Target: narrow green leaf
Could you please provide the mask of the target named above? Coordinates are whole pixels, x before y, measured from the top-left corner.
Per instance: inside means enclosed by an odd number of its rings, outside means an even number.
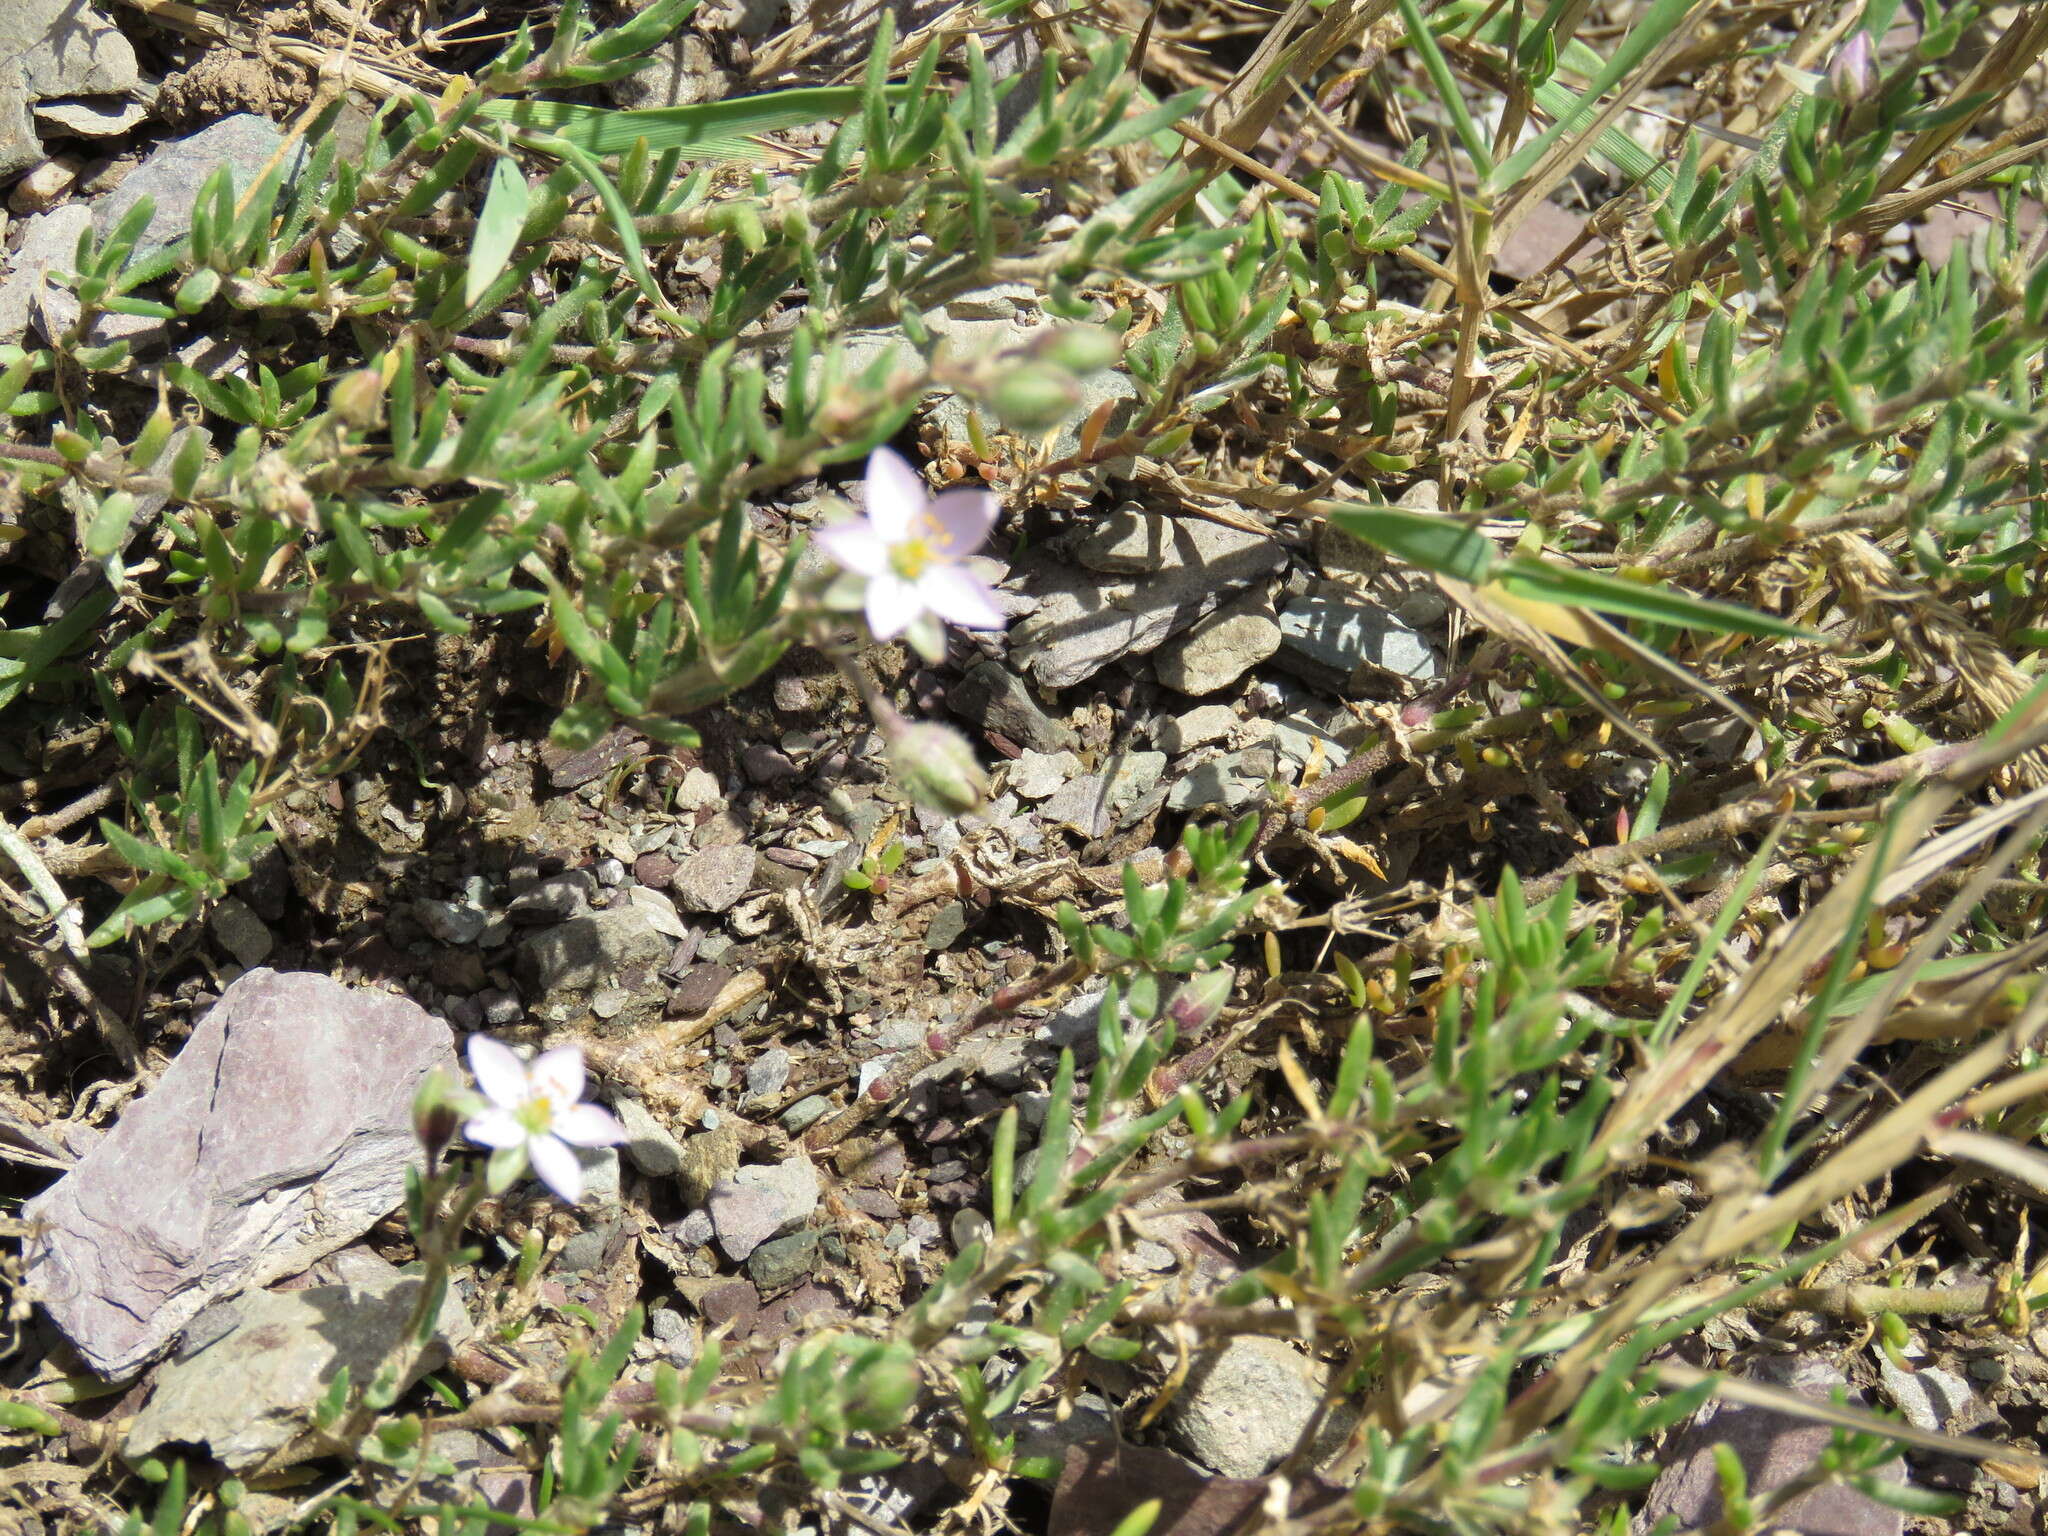
[[[761,151],[753,136],[841,117],[858,109],[864,93],[860,87],[825,86],[802,88],[685,106],[635,110],[610,110],[578,103],[541,100],[488,102],[481,109],[481,115],[565,140],[596,156],[623,153],[643,137],[652,151],[678,150],[685,161],[755,159]],[[891,99],[902,99],[901,87],[888,88]]]
[[[1593,609],[1643,620],[1726,633],[1809,639],[1819,638],[1813,630],[1747,607],[1701,598],[1667,587],[1636,582],[1604,573],[1560,565],[1522,555],[1510,558],[1494,579],[1508,593],[1531,600]]]
[[[1356,505],[1333,508],[1328,516],[1338,528],[1417,567],[1432,570],[1474,586],[1488,581],[1502,558],[1492,542],[1481,533],[1451,519],[1388,507]]]
[[[494,160],[487,193],[478,219],[464,285],[465,306],[473,309],[508,263],[531,204],[527,183],[514,158],[504,153]]]

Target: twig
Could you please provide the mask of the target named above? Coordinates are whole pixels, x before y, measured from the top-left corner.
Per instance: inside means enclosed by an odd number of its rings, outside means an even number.
[[[1854,1282],[1815,1287],[1784,1287],[1761,1294],[1750,1304],[1756,1308],[1781,1311],[1800,1310],[1861,1322],[1888,1312],[1900,1315],[1968,1319],[1987,1315],[1997,1294],[1993,1285],[1983,1282],[1946,1287],[1896,1287],[1870,1282]]]
[[[22,825],[20,835],[26,839],[33,840],[55,835],[105,807],[118,791],[117,784],[106,782],[60,809],[31,819]]]
[[[0,849],[21,871],[31,888],[43,901],[47,918],[54,921],[66,952],[81,960],[86,958],[81,918],[75,904],[68,899],[41,857],[22,834],[4,818],[0,818]]]

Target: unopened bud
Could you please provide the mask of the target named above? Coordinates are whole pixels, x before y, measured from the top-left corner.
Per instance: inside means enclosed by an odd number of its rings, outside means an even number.
[[[453,1100],[454,1090],[446,1074],[437,1067],[427,1075],[416,1094],[412,1107],[412,1121],[415,1133],[431,1161],[437,1158],[453,1139],[461,1120],[461,1114]]]
[[[271,452],[258,459],[252,470],[251,483],[258,505],[266,514],[297,527],[310,528],[316,525],[316,506],[300,475],[281,453]]]
[[[160,399],[154,411],[139,433],[130,451],[130,461],[133,466],[145,470],[155,465],[169,441],[175,422],[166,404]]]
[[[1859,28],[1840,49],[1828,69],[1828,78],[1832,93],[1838,100],[1854,101],[1868,95],[1876,83],[1875,55],[1871,38],[1868,32]]]
[[[350,427],[360,430],[368,430],[377,426],[382,419],[384,387],[380,373],[374,369],[360,369],[350,373],[337,382],[330,395],[330,404],[335,414]]]
[[[981,806],[988,787],[987,777],[969,743],[960,733],[940,723],[896,721],[886,725],[888,758],[901,785],[916,805],[951,815],[965,815]]]
[[[1073,415],[1082,406],[1084,398],[1080,385],[1070,370],[1051,363],[1028,363],[1005,374],[994,383],[990,403],[1005,425],[1018,432],[1039,432],[1051,430]]]
[[[1168,1006],[1167,1013],[1183,1037],[1192,1037],[1204,1030],[1218,1018],[1229,1000],[1234,983],[1234,971],[1227,966],[1193,975],[1178,988]]]
[[[1032,349],[1037,357],[1075,374],[1098,372],[1113,365],[1121,354],[1121,343],[1117,335],[1101,327],[1080,325],[1058,328],[1037,342]]]

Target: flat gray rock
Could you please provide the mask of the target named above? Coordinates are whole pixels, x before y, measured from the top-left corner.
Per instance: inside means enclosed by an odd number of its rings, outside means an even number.
[[[674,1135],[656,1119],[639,1099],[621,1097],[613,1103],[614,1112],[629,1136],[623,1147],[625,1155],[643,1173],[651,1177],[674,1177],[683,1168],[683,1147]]]
[[[1189,696],[1205,696],[1234,686],[1250,668],[1272,656],[1280,645],[1281,633],[1265,595],[1261,592],[1228,605],[1195,624],[1187,632],[1159,649],[1154,661],[1155,672],[1162,685]]]
[[[1151,793],[1163,775],[1167,764],[1166,753],[1154,750],[1121,751],[1106,762],[1108,782],[1107,800],[1112,817],[1120,821],[1126,818],[1137,804]]]
[[[1168,753],[1177,753],[1224,740],[1237,728],[1240,722],[1234,710],[1226,704],[1210,704],[1196,708],[1162,723],[1155,732],[1155,739]]]
[[[799,1154],[773,1166],[751,1165],[739,1168],[711,1189],[706,1203],[721,1247],[729,1259],[741,1263],[764,1243],[803,1224],[817,1208],[821,1191],[819,1173],[809,1160]]]
[[[469,903],[437,899],[418,899],[412,905],[412,912],[431,939],[440,944],[458,947],[474,944],[482,934],[489,920],[489,915],[479,907]]]
[[[1879,1367],[1884,1391],[1908,1421],[1917,1428],[1933,1433],[1969,1433],[1991,1416],[1963,1377],[1933,1364],[1916,1363],[1912,1370],[1903,1369],[1888,1353],[1879,1353]]]
[[[69,203],[24,221],[21,243],[0,279],[0,342],[20,342],[25,335],[52,270],[67,273],[74,269],[78,238],[91,224],[91,209],[83,203]]]
[[[12,177],[44,158],[30,113],[35,103],[53,98],[127,95],[139,86],[137,62],[131,45],[117,27],[80,0],[7,0],[0,8],[0,179]]]
[[[1070,750],[1051,753],[1027,750],[1009,766],[1004,786],[1024,800],[1041,800],[1054,793],[1064,784],[1082,771],[1080,760]]]
[[[670,888],[679,906],[694,913],[717,914],[727,911],[753,886],[757,863],[755,850],[742,845],[712,845],[685,858],[671,877]]]
[[[84,137],[111,137],[124,133],[137,126],[148,116],[148,111],[140,102],[124,100],[118,97],[98,97],[86,99],[42,102],[35,107],[34,114],[39,123],[47,124],[63,133]]]
[[[1085,838],[1099,838],[1108,832],[1112,820],[1104,776],[1097,774],[1083,774],[1070,780],[1044,801],[1041,814],[1048,825],[1064,827]]]
[[[244,113],[224,118],[198,133],[159,145],[111,192],[96,201],[93,208],[93,226],[103,239],[122,215],[146,195],[154,200],[152,215],[134,249],[137,258],[169,246],[189,235],[193,204],[204,181],[222,164],[232,167],[236,198],[253,186],[283,142],[281,132],[265,117]]]
[[[1273,544],[1273,540],[1200,518],[1176,518],[1129,504],[1092,519],[1073,546],[1074,559],[1089,569],[1110,574],[1154,573],[1190,565],[1208,566],[1243,555],[1248,550]]]
[[[1427,640],[1386,610],[1354,597],[1322,595],[1295,599],[1280,614],[1281,647],[1276,660],[1310,682],[1335,691],[1344,691],[1362,679],[1370,681],[1428,683],[1442,677],[1442,662]]]
[[[1040,552],[1028,554],[1016,565],[1027,591],[1042,599],[1038,612],[1010,629],[1011,656],[1047,688],[1065,688],[1086,678],[1121,656],[1148,654],[1229,600],[1235,592],[1284,566],[1286,553],[1277,542],[1240,535],[1241,542],[1223,549],[1205,562],[1183,564],[1129,579],[1117,579],[1063,565]]]
[[[1078,739],[1071,728],[1054,720],[1038,705],[1024,681],[997,661],[980,661],[947,691],[947,709],[981,727],[998,732],[1021,747],[1043,752],[1056,752],[1076,746]]]
[[[203,1445],[232,1472],[249,1471],[289,1445],[310,1427],[315,1408],[345,1365],[353,1384],[366,1386],[403,1336],[419,1300],[420,1278],[394,1274],[369,1284],[322,1285],[289,1292],[260,1292],[221,1304],[223,1333],[162,1369],[150,1400],[133,1422],[122,1449],[136,1460],[167,1444]],[[404,1378],[406,1385],[443,1363],[473,1330],[452,1290],[443,1300],[435,1337]]]
[[[23,1209],[40,1230],[29,1243],[27,1286],[95,1371],[110,1378],[126,1376],[162,1350],[212,1301],[298,1272],[360,1235],[402,1201],[405,1168],[421,1161],[409,1110],[422,1079],[436,1066],[455,1071],[449,1027],[406,998],[342,985],[322,975],[256,969],[237,980],[198,1024],[172,1065],[67,1176]]]
[[[1232,810],[1254,799],[1277,770],[1277,755],[1269,748],[1254,748],[1224,754],[1193,765],[1176,779],[1168,793],[1166,806],[1177,811],[1218,807]]]

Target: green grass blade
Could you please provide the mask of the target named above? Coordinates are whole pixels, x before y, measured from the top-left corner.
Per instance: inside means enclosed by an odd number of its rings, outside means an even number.
[[[752,159],[761,151],[753,136],[839,118],[859,109],[862,93],[858,87],[805,87],[688,106],[617,111],[578,103],[544,100],[495,100],[482,107],[482,115],[530,131],[557,137],[592,155],[623,153],[643,137],[652,152],[678,151],[684,160]],[[891,99],[901,99],[903,87],[890,87]]]

